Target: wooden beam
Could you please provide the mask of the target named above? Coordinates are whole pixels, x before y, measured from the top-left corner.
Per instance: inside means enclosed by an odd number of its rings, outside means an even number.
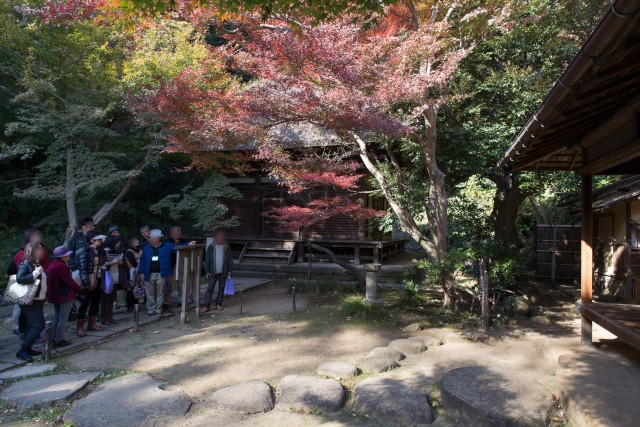
[[[636,141],[631,141],[615,150],[609,152],[605,155],[591,161],[587,155],[583,154],[582,161],[582,167],[578,171],[579,173],[591,175],[596,174],[604,170],[609,169],[618,165],[637,158],[640,157],[640,140],[634,140]]]
[[[581,299],[583,307],[592,303],[593,262],[593,252],[592,245],[593,241],[592,188],[592,175],[582,175],[581,196],[582,209],[581,228]],[[581,343],[585,345],[592,345],[592,321],[582,314],[581,329]]]

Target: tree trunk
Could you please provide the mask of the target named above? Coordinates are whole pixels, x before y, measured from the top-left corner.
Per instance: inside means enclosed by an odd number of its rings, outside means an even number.
[[[428,223],[430,228],[435,249],[434,261],[440,263],[444,262],[448,247],[448,219],[447,214],[448,202],[445,180],[446,176],[438,166],[436,159],[437,134],[436,129],[438,108],[434,106],[426,109],[423,114],[425,129],[425,138],[420,140],[422,148],[424,164],[429,178],[429,191],[426,209]],[[443,308],[459,310],[455,279],[450,271],[443,268],[440,279],[441,286],[443,291]]]
[[[124,186],[114,200],[102,206],[93,216],[94,222],[97,226],[99,224],[110,215],[111,215],[117,206],[127,195],[131,189],[137,182],[138,173],[142,168],[145,162],[140,162],[131,172],[131,174],[127,180]]]
[[[532,206],[536,215],[538,218],[538,223],[544,225],[550,224],[542,208],[538,202],[535,196],[531,195],[528,198],[528,199]]]
[[[66,149],[66,173],[65,194],[66,206],[68,218],[68,227],[67,234],[69,234],[70,230],[75,230],[78,224],[76,205],[76,200],[77,192],[75,180],[75,166],[74,149],[72,143],[68,143]]]
[[[493,208],[490,219],[494,228],[495,236],[495,240],[499,247],[516,251],[518,251],[523,247],[517,227],[517,219],[520,206],[529,195],[519,187],[519,180],[518,176],[507,172],[499,176],[492,176],[491,178],[496,185],[496,192],[494,198]]]

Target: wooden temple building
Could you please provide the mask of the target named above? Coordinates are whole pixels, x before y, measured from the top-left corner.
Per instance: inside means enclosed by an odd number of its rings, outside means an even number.
[[[640,174],[640,0],[615,0],[596,28],[533,116],[524,127],[498,166],[516,171],[573,171],[581,176],[581,290],[582,344],[592,344],[592,321],[597,323],[640,351],[640,305],[633,304],[635,288],[627,285],[625,303],[609,303],[594,301],[594,235],[593,194],[593,175],[625,175]],[[631,257],[631,231],[628,225],[631,213],[625,209],[624,234],[622,238],[624,257]],[[631,282],[638,273],[630,267],[625,269],[624,282]]]
[[[290,264],[307,261],[310,257],[313,261],[329,261],[328,256],[320,252],[308,250],[304,245],[300,231],[284,232],[278,221],[268,214],[274,208],[297,204],[298,202],[289,195],[286,188],[264,174],[257,173],[250,176],[238,177],[230,177],[228,182],[242,194],[242,199],[224,201],[230,212],[237,216],[240,225],[227,231],[229,243],[235,256],[240,263],[283,263]],[[341,261],[359,264],[370,262],[375,263],[404,251],[406,239],[393,239],[391,233],[381,231],[373,221],[361,221],[354,215],[339,215],[311,227],[311,241],[332,251]],[[302,124],[283,126],[272,129],[273,134],[285,148],[295,150],[299,149],[324,150],[343,144],[337,135],[316,125]],[[385,198],[368,191],[363,181],[363,192],[351,196],[362,206],[382,211],[389,208]],[[238,151],[248,151],[253,148],[244,144]]]

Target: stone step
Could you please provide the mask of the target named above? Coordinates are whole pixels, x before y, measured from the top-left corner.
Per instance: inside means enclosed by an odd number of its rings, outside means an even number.
[[[519,377],[516,373],[510,370],[484,366],[456,368],[444,374],[441,383],[441,393],[443,406],[451,416],[459,421],[461,425],[472,427],[516,426],[521,427],[546,427],[555,403],[552,394],[539,384],[530,378]]]

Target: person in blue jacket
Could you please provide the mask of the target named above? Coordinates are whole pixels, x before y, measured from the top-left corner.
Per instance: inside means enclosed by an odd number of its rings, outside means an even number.
[[[149,234],[148,244],[144,246],[138,265],[138,272],[141,280],[145,281],[147,304],[147,315],[152,316],[161,316],[163,307],[164,297],[164,289],[167,278],[171,277],[173,273],[172,254],[175,250],[175,245],[169,241],[162,241],[163,234],[161,230],[157,229],[151,229]],[[195,244],[195,242],[189,242],[189,246]]]

